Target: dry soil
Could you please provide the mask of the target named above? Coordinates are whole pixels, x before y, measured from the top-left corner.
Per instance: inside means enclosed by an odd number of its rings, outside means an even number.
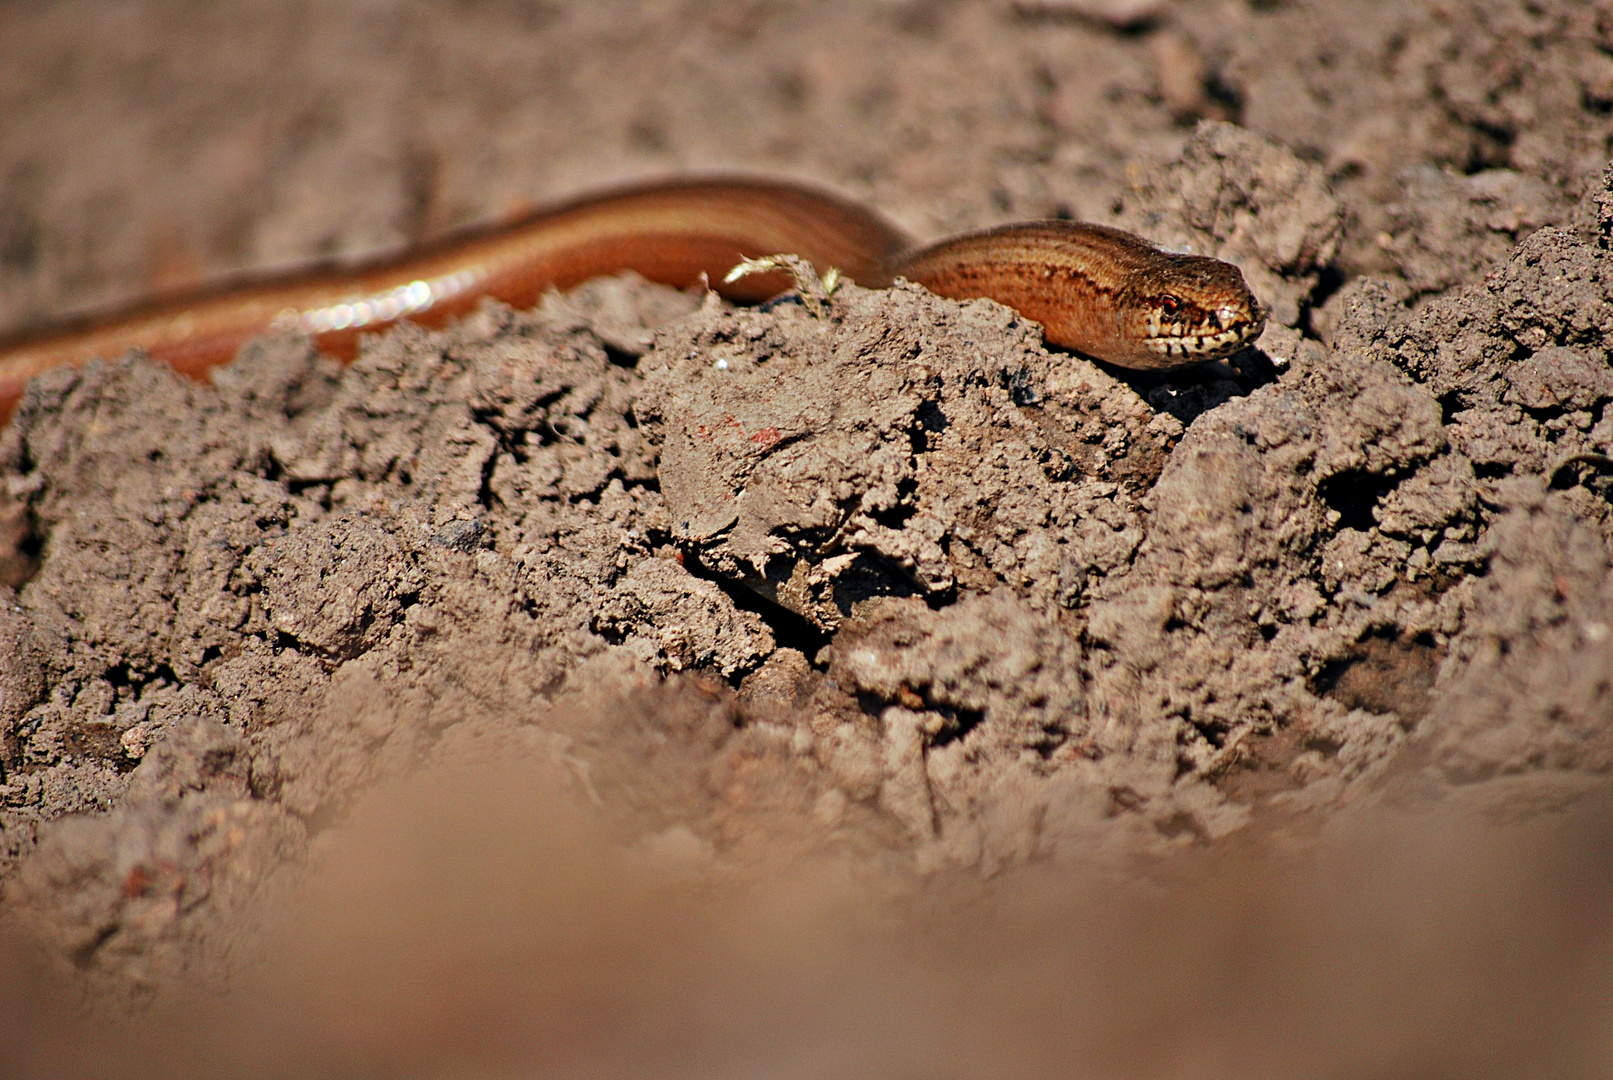
[[[343,369],[293,337],[261,339],[204,387],[132,355],[37,379],[0,441],[0,913],[8,934],[4,1061],[20,1075],[185,1075],[1596,1076],[1613,1067],[1613,814],[1613,367],[1613,4],[1583,0],[1136,2],[147,3],[0,3],[0,325],[11,327],[252,269],[371,254],[611,180],[728,167],[831,182],[926,235],[1038,215],[1104,220],[1237,263],[1273,314],[1264,338],[1231,363],[1161,378],[1043,348],[1039,328],[994,303],[818,284],[750,309],[620,276],[517,312],[494,304],[441,333],[400,326]]]

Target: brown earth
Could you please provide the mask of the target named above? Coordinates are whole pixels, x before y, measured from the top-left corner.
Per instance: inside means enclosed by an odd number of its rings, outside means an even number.
[[[1,443],[0,914],[18,961],[0,971],[17,1075],[703,1075],[1600,1076],[1613,1066],[1613,803],[1613,378],[1606,343],[1613,326],[1613,3],[1478,0],[1468,3],[756,3],[0,4],[0,320],[6,327],[241,270],[394,247],[611,179],[735,165],[833,182],[926,234],[1035,215],[1102,219],[1237,262],[1274,315],[1262,341],[1233,362],[1162,379],[1043,349],[1038,328],[995,304],[801,281],[800,293],[747,310],[620,276],[517,313],[494,305],[442,333],[401,326],[343,370],[292,338],[263,339],[204,387],[133,357],[37,379]]]

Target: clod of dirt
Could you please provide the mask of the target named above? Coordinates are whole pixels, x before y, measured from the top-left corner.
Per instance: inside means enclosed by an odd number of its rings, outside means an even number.
[[[1561,191],[1532,176],[1507,169],[1488,169],[1469,176],[1452,170],[1424,166],[1407,171],[1400,198],[1382,209],[1377,231],[1344,261],[1353,274],[1391,275],[1403,299],[1436,294],[1477,279],[1493,264],[1506,258],[1518,242],[1544,226],[1562,223],[1571,205]]]
[[[837,292],[831,317],[815,320],[793,305],[718,313],[671,328],[660,338],[636,412],[661,447],[660,478],[674,537],[693,551],[706,571],[746,586],[831,632],[863,601],[878,596],[918,596],[945,603],[962,589],[990,588],[1003,579],[1034,588],[1043,603],[1070,603],[1091,569],[1120,566],[1138,540],[1122,512],[1105,509],[1119,487],[1141,492],[1157,472],[1173,423],[1154,419],[1134,394],[1084,361],[1051,357],[1038,346],[1034,329],[998,304],[948,305],[915,286],[872,292],[849,286]],[[1088,564],[1071,562],[1062,536],[1073,527],[1095,540]]]
[[[250,748],[238,731],[205,719],[178,727],[148,755],[133,775],[123,806],[104,815],[67,817],[50,825],[38,855],[25,865],[14,892],[22,907],[13,914],[81,970],[117,973],[116,990],[147,995],[175,971],[226,951],[233,936],[227,920],[275,869],[304,854],[305,829],[276,805],[249,797]]]

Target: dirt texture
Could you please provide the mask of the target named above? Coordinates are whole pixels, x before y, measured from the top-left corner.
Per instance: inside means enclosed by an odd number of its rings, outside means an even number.
[[[442,332],[400,325],[343,368],[295,337],[262,338],[203,386],[133,355],[35,379],[0,444],[0,922],[49,983],[98,1016],[159,1016],[176,1044],[223,1040],[192,1074],[252,1060],[255,1075],[460,1075],[469,1005],[407,1036],[413,1004],[331,1021],[320,999],[391,983],[443,998],[435,968],[370,969],[371,956],[418,947],[414,915],[364,928],[346,909],[387,910],[380,887],[458,897],[417,916],[500,988],[488,1076],[541,1060],[558,1073],[711,1074],[673,1031],[718,1006],[658,989],[676,970],[713,997],[757,985],[720,1044],[726,1075],[1063,1075],[1081,1053],[1101,1075],[1598,1075],[1613,997],[1606,802],[1613,773],[1613,127],[1613,5],[1586,2],[1228,3],[549,4],[0,5],[0,321],[9,326],[249,268],[371,252],[615,178],[736,165],[832,181],[928,235],[1015,218],[1075,215],[1236,262],[1272,313],[1264,338],[1232,361],[1166,377],[1122,371],[1043,347],[1039,326],[994,303],[825,283],[799,266],[797,291],[749,309],[618,275],[518,312],[493,303]],[[1282,980],[1338,980],[1341,1026],[1401,1034],[1268,1055],[1260,1024],[1306,1028],[1327,994],[1280,995]],[[1190,1005],[1165,984],[1275,1005],[1245,1041],[1184,1021],[1153,1046],[1148,1017]],[[868,1054],[739,1051],[775,1008]],[[25,1074],[106,1066],[44,1019]],[[1549,1047],[1463,997],[1460,986],[1498,979],[1519,1017],[1551,1014]],[[609,1009],[530,1029],[510,1016],[616,996],[636,1036],[608,1047]],[[1377,925],[1422,944],[1389,951],[1380,982],[1332,951],[1338,934],[1373,942]],[[263,1057],[264,1012],[286,999],[304,1057]],[[1319,959],[1256,979],[1227,959],[1279,946]],[[968,974],[984,965],[999,995],[953,1030],[914,1018],[976,1006]],[[487,894],[513,945],[461,934]],[[521,896],[576,933],[561,950],[522,919]],[[556,964],[554,986],[528,992],[509,956]],[[1378,837],[1373,856],[1316,856],[1343,835]],[[1469,962],[1454,943],[1508,938],[1518,950]],[[826,1012],[778,987],[828,978]],[[775,969],[758,910],[787,927]],[[779,900],[804,865],[817,903]],[[326,972],[307,992],[281,956]],[[560,846],[510,832],[512,812]],[[1450,1028],[1415,1019],[1448,999]],[[1413,990],[1441,964],[1451,988]],[[1112,946],[1116,995],[1097,993]]]

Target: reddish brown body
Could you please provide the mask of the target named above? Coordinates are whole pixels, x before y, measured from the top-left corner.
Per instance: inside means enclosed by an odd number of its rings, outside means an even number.
[[[840,197],[795,183],[729,179],[666,181],[578,199],[500,227],[461,234],[399,258],[350,269],[314,268],[288,277],[231,284],[208,292],[166,299],[0,343],[0,424],[8,419],[28,379],[51,368],[141,349],[194,378],[231,359],[248,338],[277,329],[310,333],[323,351],[347,360],[355,356],[357,337],[405,318],[433,327],[472,310],[484,296],[526,308],[550,288],[567,288],[594,277],[630,269],[664,284],[687,288],[704,278],[731,300],[758,301],[790,287],[784,274],[763,274],[724,284],[724,274],[743,258],[786,252],[801,255],[823,271],[833,266],[862,285],[882,288],[900,275],[949,298],[993,298],[1044,324],[1047,341],[1125,367],[1171,367],[1227,355],[1257,335],[1264,322],[1238,271],[1224,262],[1163,252],[1136,236],[1099,226],[1049,221],[1002,227],[915,248],[910,238],[880,215]],[[1169,350],[1152,343],[1160,330],[1206,314],[1224,332],[1213,346]]]

